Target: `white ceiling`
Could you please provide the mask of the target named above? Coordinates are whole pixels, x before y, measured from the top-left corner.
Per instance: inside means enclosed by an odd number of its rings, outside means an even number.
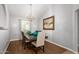
[[[8,4],[8,8],[10,15],[10,16],[23,17],[29,16],[30,12],[30,5],[28,4]],[[50,5],[40,4],[33,4],[32,7],[32,15],[36,18],[38,18],[44,15],[48,10]]]

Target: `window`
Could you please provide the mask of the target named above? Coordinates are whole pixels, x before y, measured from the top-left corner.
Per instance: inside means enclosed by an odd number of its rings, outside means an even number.
[[[21,20],[21,31],[30,31],[30,24],[31,26],[30,21],[25,20]]]

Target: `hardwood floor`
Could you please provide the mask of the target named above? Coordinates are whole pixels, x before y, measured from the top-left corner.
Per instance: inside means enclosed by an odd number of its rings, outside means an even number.
[[[34,50],[30,48],[23,49],[21,42],[21,40],[17,41],[11,41],[7,50],[5,54],[35,54]],[[41,50],[38,51],[38,54],[64,54],[62,53],[68,50],[65,49],[50,43],[46,41],[45,44],[45,52],[44,52]]]

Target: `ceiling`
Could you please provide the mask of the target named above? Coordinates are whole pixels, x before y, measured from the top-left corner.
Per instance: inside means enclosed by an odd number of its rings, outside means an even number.
[[[25,17],[30,16],[30,5],[28,4],[8,4],[8,8],[10,15],[10,16],[19,17]],[[32,7],[32,14],[35,18],[39,18],[45,14],[48,10],[50,5],[48,4],[49,5],[45,4],[33,4]]]

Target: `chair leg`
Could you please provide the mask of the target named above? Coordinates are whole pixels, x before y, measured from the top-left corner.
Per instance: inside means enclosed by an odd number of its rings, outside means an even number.
[[[36,54],[38,54],[38,49],[39,48],[35,47],[36,48],[35,53]]]
[[[26,45],[27,49],[28,47],[28,42]]]
[[[36,54],[39,52],[36,50],[35,53]]]
[[[24,50],[26,47],[25,46],[26,44],[24,42]]]
[[[26,45],[27,49],[29,45],[29,44],[28,42]]]
[[[44,45],[43,48],[43,52],[45,52],[44,49]]]
[[[24,50],[27,46],[28,49],[28,43],[25,43],[24,46]]]
[[[22,48],[24,44],[23,43],[22,41]]]
[[[25,45],[22,41],[22,46],[24,49],[24,45]]]

